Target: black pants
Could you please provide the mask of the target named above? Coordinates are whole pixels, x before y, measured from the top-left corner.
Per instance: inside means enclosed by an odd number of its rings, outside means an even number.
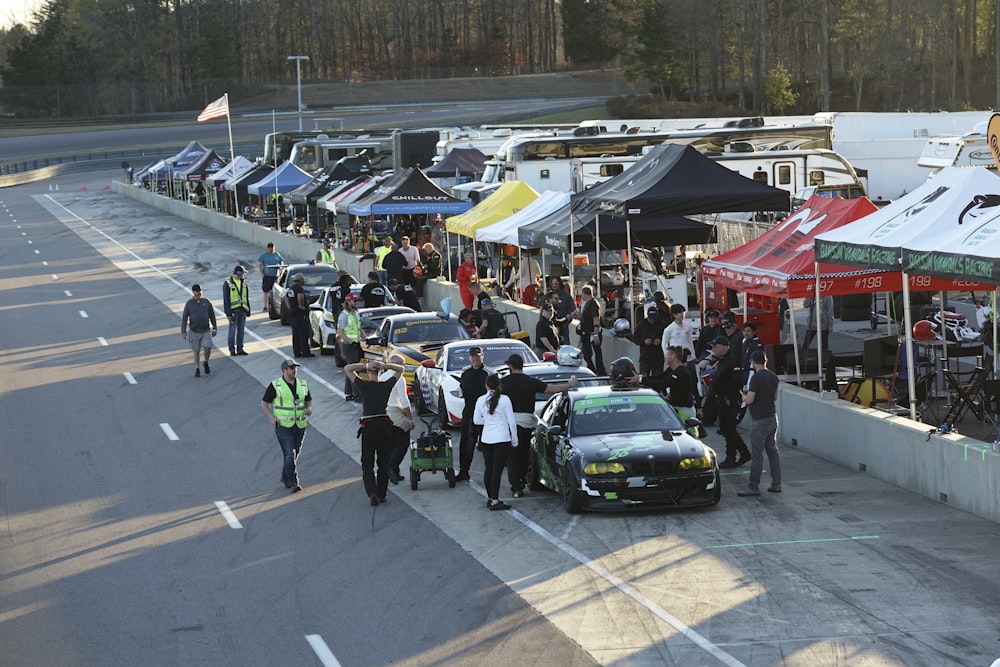
[[[341,349],[343,353],[346,365],[359,362],[361,352],[359,343],[348,343],[346,344],[341,344]],[[353,395],[353,384],[351,380],[351,376],[345,372],[345,381],[344,390],[345,396]]]
[[[389,462],[389,469],[400,475],[400,466],[405,458],[409,449],[409,437],[408,432],[394,425],[391,426],[392,440],[391,456]]]
[[[489,500],[499,499],[500,481],[504,467],[508,459],[508,453],[510,449],[510,442],[490,444],[483,443],[483,454],[485,463],[484,484]]]
[[[741,455],[749,457],[749,450],[737,429],[740,401],[734,398],[728,399],[718,396],[716,402],[718,414],[719,429],[724,437],[726,444],[726,458],[735,460]]]
[[[377,417],[369,420],[363,420],[362,424],[361,447],[361,456],[362,476],[365,492],[368,497],[374,494],[381,498],[386,496],[388,484],[388,474],[390,457],[392,449],[392,441],[391,422],[386,418]],[[374,471],[377,463],[377,473]]]
[[[517,491],[522,491],[526,488],[530,456],[530,441],[533,429],[517,426],[518,446],[512,448],[508,458],[508,478],[512,492]]]
[[[309,321],[306,316],[292,316],[290,319],[292,331],[292,339],[293,355],[296,357],[310,353],[310,346]]]
[[[459,451],[459,473],[468,474],[471,468],[478,439],[479,427],[473,423],[473,416],[475,405],[474,399],[471,405],[467,404],[463,410]]]
[[[602,376],[607,374],[604,366],[602,348],[601,344],[593,344],[593,339],[595,334],[581,334],[579,346],[583,357],[586,362],[588,367],[598,375]]]

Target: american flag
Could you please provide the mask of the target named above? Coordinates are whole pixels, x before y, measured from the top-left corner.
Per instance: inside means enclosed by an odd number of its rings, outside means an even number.
[[[207,105],[197,118],[197,122],[201,122],[216,118],[224,117],[229,115],[228,95],[224,94],[223,96]]]

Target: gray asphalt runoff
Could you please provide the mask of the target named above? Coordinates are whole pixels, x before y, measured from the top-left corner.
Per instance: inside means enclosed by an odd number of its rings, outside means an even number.
[[[387,505],[369,508],[360,480],[357,405],[343,401],[341,373],[330,356],[306,359],[299,374],[311,384],[315,410],[300,461],[304,492],[291,494],[281,485],[279,448],[258,405],[265,387],[291,352],[290,330],[260,313],[261,296],[251,273],[253,314],[247,325],[247,356],[228,358],[222,321],[209,377],[193,378],[189,349],[179,336],[179,315],[196,281],[221,313],[222,282],[237,263],[252,267],[261,250],[121,198],[102,188],[117,174],[91,174],[0,191],[0,331],[5,379],[0,411],[4,434],[0,448],[0,663],[7,667],[26,665],[601,665],[986,666],[1000,656],[997,525],[787,447],[782,450],[784,493],[738,498],[748,467],[725,471],[720,505],[702,510],[567,515],[555,493],[532,492],[503,514],[486,510],[478,457],[471,482],[450,490],[442,477],[424,475],[418,490],[392,485]],[[714,428],[706,442],[723,449]]]

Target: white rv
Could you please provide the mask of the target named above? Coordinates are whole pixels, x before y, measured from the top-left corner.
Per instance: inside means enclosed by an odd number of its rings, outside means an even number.
[[[946,136],[934,137],[928,140],[916,163],[919,167],[930,168],[932,175],[944,167],[953,166],[981,166],[994,168],[995,164],[988,143],[986,132],[986,123],[982,123],[976,127],[974,131],[955,136]]]

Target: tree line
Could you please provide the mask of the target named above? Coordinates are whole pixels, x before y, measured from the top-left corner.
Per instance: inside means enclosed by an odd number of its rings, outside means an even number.
[[[288,55],[307,55],[302,71],[303,80],[341,82],[465,76],[502,76],[609,65],[621,67],[627,80],[649,82],[651,94],[665,99],[724,105],[746,112],[768,113],[846,110],[964,109],[998,105],[999,0],[582,0],[161,0],[46,0],[28,24],[0,30],[0,103],[2,111],[57,116],[149,113],[197,108],[227,89],[235,102],[295,76]]]

